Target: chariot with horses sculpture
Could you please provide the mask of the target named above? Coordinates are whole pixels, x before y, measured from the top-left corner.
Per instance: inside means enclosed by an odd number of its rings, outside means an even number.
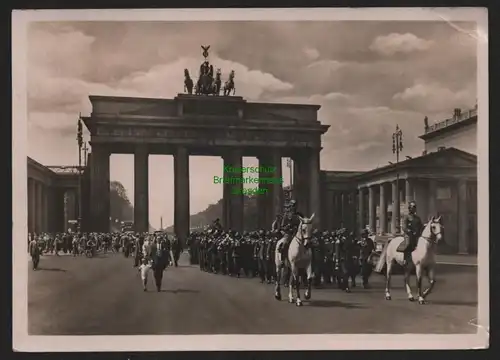
[[[184,91],[190,94],[200,95],[205,95],[220,96],[221,90],[222,90],[224,96],[235,95],[235,73],[232,69],[227,80],[222,87],[222,70],[219,68],[214,71],[214,67],[208,60],[210,45],[206,46],[201,46],[203,53],[204,60],[200,66],[198,80],[197,78],[196,84],[191,77],[188,69],[184,69]]]

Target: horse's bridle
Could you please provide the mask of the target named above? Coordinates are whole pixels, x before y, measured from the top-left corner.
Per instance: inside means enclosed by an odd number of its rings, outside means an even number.
[[[431,231],[433,230],[430,230],[431,235],[429,237],[419,236],[422,238],[427,242],[433,245],[437,244],[436,238],[437,238],[436,234]],[[428,225],[431,223],[429,222],[427,225]],[[442,228],[443,228],[442,224],[441,227]]]
[[[304,245],[305,241],[311,239],[312,237],[313,236],[304,237],[302,231],[300,231],[300,239],[296,236],[294,236],[294,240],[295,239],[302,245]],[[302,221],[301,221],[299,225],[299,229],[304,223]]]

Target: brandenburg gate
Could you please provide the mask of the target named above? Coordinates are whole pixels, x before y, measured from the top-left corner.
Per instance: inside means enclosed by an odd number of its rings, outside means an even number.
[[[318,121],[317,115],[320,105],[281,104],[249,102],[238,96],[215,96],[180,94],[173,99],[162,99],[98,96],[89,96],[92,107],[91,115],[82,119],[90,132],[91,153],[89,158],[90,174],[90,231],[109,232],[110,154],[134,154],[134,215],[135,231],[148,232],[149,217],[148,212],[148,154],[165,154],[174,156],[174,229],[179,239],[186,239],[190,226],[189,155],[219,156],[223,158],[224,166],[242,168],[242,157],[257,157],[260,166],[276,166],[275,177],[281,177],[281,157],[291,157],[294,161],[295,174],[294,195],[298,202],[299,210],[309,215],[314,212],[316,222],[320,222],[320,164],[321,136],[330,128]],[[265,195],[257,195],[259,214],[259,227],[270,228],[275,215],[282,211],[283,201],[282,184],[259,184],[268,191]],[[224,184],[222,221],[225,228],[240,231],[244,230],[243,195],[232,195],[232,187],[242,187],[242,184]],[[223,176],[223,167],[219,170],[214,169],[213,176]]]

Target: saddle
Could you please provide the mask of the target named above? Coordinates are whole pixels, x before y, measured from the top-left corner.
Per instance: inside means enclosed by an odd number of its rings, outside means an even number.
[[[414,246],[412,246],[410,239],[406,234],[404,237],[404,241],[402,241],[396,250],[398,252],[400,252],[413,251]]]

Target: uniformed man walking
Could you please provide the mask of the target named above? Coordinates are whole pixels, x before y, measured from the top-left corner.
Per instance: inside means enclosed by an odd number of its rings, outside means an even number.
[[[32,265],[33,270],[37,270],[40,258],[40,249],[36,236],[34,236],[31,241],[29,247],[29,252],[32,259]]]
[[[423,225],[420,217],[416,214],[417,206],[416,201],[410,201],[408,205],[408,215],[404,217],[403,226],[403,232],[407,241],[407,245],[404,251],[404,262],[407,266],[411,261],[411,255],[417,245],[418,239],[421,234],[423,229]]]

